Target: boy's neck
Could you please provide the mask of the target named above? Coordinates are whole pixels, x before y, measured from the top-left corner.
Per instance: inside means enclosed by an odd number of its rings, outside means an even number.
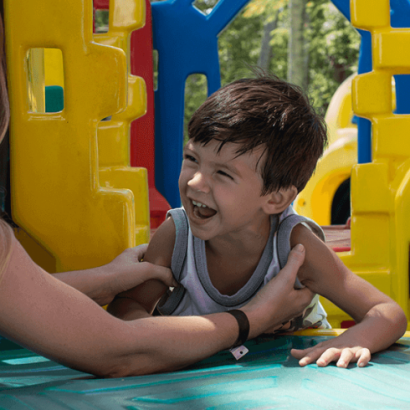
[[[217,237],[205,242],[207,264],[209,276],[215,288],[222,294],[233,295],[246,284],[254,272],[260,260],[269,238],[271,227],[271,219],[268,215],[266,220],[254,229],[236,235],[233,233],[221,237]]]
[[[257,253],[262,249],[262,252],[267,242],[271,228],[271,219],[268,215],[264,221],[245,231],[236,232],[232,232],[222,236],[215,237],[209,240],[205,241],[207,252],[211,252],[222,257],[225,255],[230,256],[235,253],[239,254],[248,253],[252,254]]]

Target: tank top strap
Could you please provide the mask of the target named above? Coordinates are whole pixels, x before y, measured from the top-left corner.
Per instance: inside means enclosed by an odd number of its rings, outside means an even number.
[[[179,284],[186,258],[188,245],[188,238],[189,228],[188,221],[185,210],[182,208],[178,208],[168,211],[167,216],[171,216],[174,222],[176,230],[176,234],[175,241],[171,263],[171,269],[175,279]],[[171,315],[175,310],[184,296],[185,289],[181,284],[179,286],[168,292],[159,302],[156,309],[163,315]]]

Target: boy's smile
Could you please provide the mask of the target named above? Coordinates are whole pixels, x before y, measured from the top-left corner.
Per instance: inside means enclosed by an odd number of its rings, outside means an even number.
[[[267,196],[261,196],[263,184],[262,178],[257,170],[257,166],[263,151],[263,147],[237,157],[238,144],[226,143],[218,154],[217,150],[221,142],[214,140],[205,145],[189,140],[184,149],[184,157],[179,182],[180,192],[182,203],[187,213],[194,236],[204,240],[209,240],[216,237],[229,235],[230,238],[244,239],[253,234],[261,235],[265,233],[266,226],[269,231],[269,216],[264,210],[263,206],[267,201]]]

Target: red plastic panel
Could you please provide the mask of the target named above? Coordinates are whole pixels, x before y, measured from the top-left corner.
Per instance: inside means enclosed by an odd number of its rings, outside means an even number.
[[[106,10],[109,9],[109,0],[93,0],[94,9],[102,9]]]
[[[155,136],[154,129],[154,95],[153,72],[153,59],[152,55],[153,49],[152,29],[151,6],[149,0],[145,0],[146,6],[146,23],[144,27],[131,33],[131,74],[138,76],[143,78],[146,84],[147,96],[147,111],[145,115],[132,122],[130,134],[131,146],[131,166],[138,167],[145,167],[148,171],[148,176],[151,230],[156,230],[165,219],[166,213],[170,208],[170,206],[163,196],[159,193],[155,186],[155,153],[154,140]],[[94,10],[105,10],[109,9],[109,0],[94,0]]]
[[[154,131],[154,94],[153,71],[153,48],[152,29],[151,6],[149,0],[145,0],[146,4],[146,23],[143,28],[135,31],[131,34],[131,74],[141,77],[145,80],[147,92],[147,111],[145,115],[134,121],[131,125],[131,166],[145,167],[148,171],[149,197],[150,205],[151,229],[157,228],[165,219],[166,213],[170,208],[170,206],[163,196],[159,193],[155,186],[155,160]],[[100,4],[107,0],[99,0]]]

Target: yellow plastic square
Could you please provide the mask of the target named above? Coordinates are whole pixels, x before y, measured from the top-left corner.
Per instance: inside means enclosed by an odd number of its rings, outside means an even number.
[[[351,0],[350,3],[351,19],[352,25],[358,28],[371,30],[377,27],[381,27],[390,26],[390,5],[389,0]]]
[[[373,46],[372,48],[374,69],[384,68],[395,69],[394,73],[397,74],[410,73],[410,55],[409,51],[410,47],[410,31],[407,29],[396,29],[390,32],[378,32],[373,34]]]
[[[388,185],[388,169],[387,164],[381,164],[369,163],[367,164],[359,164],[353,167],[351,178],[351,186],[352,208],[354,213],[388,213],[390,210],[389,202],[390,195]]]
[[[372,135],[373,145],[373,157],[386,157],[390,156],[395,158],[400,157],[410,157],[410,143],[409,139],[410,121],[410,115],[392,115],[387,117],[375,118],[373,121],[373,131]]]
[[[385,113],[391,113],[392,109],[392,93],[391,76],[389,73],[377,72],[372,72],[370,73],[362,74],[354,78],[352,84],[353,109],[356,114],[360,116],[369,117],[373,115]]]

